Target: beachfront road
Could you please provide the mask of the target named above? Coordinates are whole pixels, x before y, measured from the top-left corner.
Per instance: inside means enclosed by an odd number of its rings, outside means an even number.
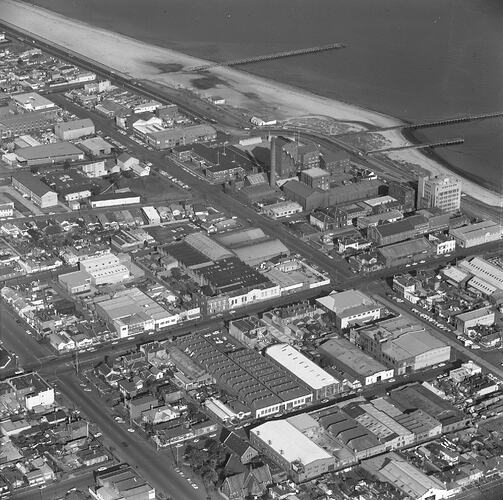
[[[114,454],[118,455],[123,462],[131,464],[152,486],[177,500],[203,500],[207,497],[204,488],[193,489],[188,482],[174,471],[174,465],[169,452],[159,452],[141,436],[136,433],[129,433],[126,426],[117,423],[108,411],[107,406],[98,396],[95,392],[84,392],[80,386],[78,377],[73,374],[65,374],[58,377],[58,386],[64,396],[74,402],[77,406],[88,419],[98,425],[103,434],[106,438],[107,444],[112,446]]]

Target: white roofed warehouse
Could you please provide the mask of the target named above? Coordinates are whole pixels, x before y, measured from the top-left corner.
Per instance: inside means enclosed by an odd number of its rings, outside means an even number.
[[[290,372],[296,378],[305,384],[312,390],[314,398],[319,400],[332,397],[340,391],[340,382],[293,347],[287,344],[277,344],[267,348],[265,353],[277,363]]]
[[[296,482],[303,482],[319,476],[335,469],[336,458],[304,434],[287,420],[276,420],[267,422],[251,430],[250,435],[251,445],[281,467]]]

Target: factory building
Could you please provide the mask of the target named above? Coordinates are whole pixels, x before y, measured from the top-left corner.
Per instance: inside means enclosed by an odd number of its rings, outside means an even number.
[[[467,333],[467,331],[479,325],[492,326],[495,322],[495,313],[493,309],[489,307],[484,307],[456,315],[455,319],[456,321],[456,331],[462,334]]]
[[[399,202],[403,208],[403,210],[405,213],[413,211],[416,207],[416,191],[411,187],[406,184],[393,181],[389,183],[388,194]]]
[[[279,344],[268,347],[265,351],[265,354],[291,373],[295,378],[309,387],[313,394],[314,400],[319,400],[334,397],[340,390],[340,381],[335,378],[298,351],[293,347],[287,344]]]
[[[396,222],[369,227],[367,236],[379,246],[389,245],[409,239],[424,234],[428,231],[428,221],[423,215],[415,215]]]
[[[14,101],[15,105],[22,109],[26,111],[32,112],[37,111],[42,111],[54,108],[57,106],[53,102],[37,93],[31,92],[30,93],[16,94],[11,96],[12,101]]]
[[[89,119],[82,119],[80,120],[76,120],[65,122],[60,122],[55,124],[54,131],[56,136],[63,141],[75,140],[86,136],[93,135],[95,132],[95,127],[93,122]]]
[[[399,317],[383,321],[371,326],[363,327],[354,331],[357,342],[363,350],[388,367],[394,369],[396,374],[400,375],[431,367],[450,360],[451,348],[439,340],[421,325],[412,323],[406,318]]]
[[[301,170],[319,167],[320,157],[319,149],[313,144],[305,145],[301,145],[297,142],[281,137],[273,137],[271,141],[270,157],[271,173],[271,186],[275,188],[277,179],[282,179],[291,177],[297,174]]]
[[[393,389],[389,393],[389,397],[395,406],[399,408],[405,414],[421,410],[431,416],[434,416],[442,425],[442,433],[454,432],[465,427],[471,419],[463,412],[454,407],[448,400],[442,398],[423,385],[418,383],[413,383]]]
[[[12,175],[12,186],[25,196],[26,196],[34,203],[42,208],[46,208],[54,206],[58,204],[58,198],[57,193],[53,191],[39,179],[28,172],[19,172]]]
[[[15,154],[16,154],[20,163],[30,166],[43,165],[57,163],[61,163],[67,161],[81,160],[84,158],[84,154],[79,148],[68,142],[55,142],[57,143],[44,144],[20,148],[15,150]]]
[[[461,192],[462,184],[460,179],[451,176],[443,175],[439,175],[434,177],[420,176],[418,183],[418,200],[417,204],[418,208],[429,208],[436,207],[448,213],[453,213],[459,211],[461,200]]]
[[[141,202],[141,198],[138,194],[131,192],[125,192],[123,193],[108,193],[94,196],[90,198],[90,203],[92,208],[99,208],[117,206],[122,206],[127,205],[138,204]]]
[[[468,283],[470,283],[475,279],[477,279],[481,285],[485,283],[491,287],[496,291],[503,292],[503,269],[495,264],[491,263],[480,257],[472,257],[474,258],[462,260],[458,265],[461,270],[469,273],[475,277]]]
[[[360,382],[363,387],[391,379],[394,375],[394,370],[387,367],[363,351],[354,344],[341,337],[332,338],[321,345],[318,349],[322,356],[335,365],[341,371]]]
[[[120,283],[130,278],[130,272],[127,266],[123,264],[117,256],[111,253],[110,253],[79,261],[79,266],[81,271],[85,271],[90,276],[91,282],[95,286],[107,284],[115,284]]]
[[[287,199],[298,202],[302,206],[305,211],[311,211],[316,209],[325,208],[335,205],[342,204],[377,196],[382,183],[377,180],[367,180],[334,187],[324,191],[312,188],[296,180],[287,181],[283,186],[283,191]]]
[[[237,257],[242,261],[250,266],[255,266],[262,263],[281,256],[286,257],[290,255],[290,250],[278,239],[273,239],[239,247],[233,250]]]
[[[298,483],[310,480],[331,471],[335,470],[336,459],[333,455],[317,444],[287,419],[266,422],[250,430],[250,441],[252,446],[275,463],[285,471],[292,480]],[[316,427],[316,421],[313,426]]]
[[[388,267],[395,266],[401,266],[421,261],[426,259],[435,254],[434,246],[429,243],[425,238],[418,238],[407,241],[405,241],[382,247],[378,249],[378,255],[383,265]]]
[[[450,235],[455,239],[458,246],[462,248],[469,248],[491,242],[501,240],[503,233],[503,227],[502,225],[489,220],[485,220],[480,222],[457,228],[450,230]]]
[[[154,132],[146,133],[146,141],[155,148],[161,150],[171,148],[182,145],[190,144],[197,142],[207,141],[216,139],[216,130],[212,127],[208,125],[193,125],[193,126],[182,128],[166,129]]]
[[[56,120],[57,114],[57,110],[49,110],[45,111],[39,111],[0,116],[0,139],[5,139],[25,134],[42,131],[52,128],[52,126]]]
[[[171,326],[179,322],[180,318],[178,314],[172,314],[167,311],[160,305],[144,293],[137,288],[133,288],[116,292],[113,298],[108,300],[96,303],[96,312],[101,317],[118,333],[120,338],[122,338]]]
[[[330,315],[335,321],[337,326],[341,331],[356,324],[362,324],[380,319],[384,307],[370,297],[357,290],[348,290],[341,292],[333,292],[326,296],[316,299],[317,304]]]
[[[204,336],[193,333],[179,337],[175,341],[178,347],[194,361],[214,377],[218,384],[228,392],[234,395],[251,410],[254,418],[259,418],[276,414],[283,411],[289,411],[312,402],[313,396],[305,384],[299,382],[288,372],[268,358],[261,355],[254,350],[237,348],[223,339],[218,331]]]
[[[329,189],[330,185],[330,180],[331,174],[325,170],[318,167],[314,167],[301,171],[300,180],[305,184],[314,189],[319,189],[325,191]]]
[[[345,150],[340,150],[335,152],[331,151],[326,151],[321,155],[320,160],[320,167],[325,170],[332,174],[338,174],[348,172],[351,166],[351,156]]]
[[[266,205],[263,209],[263,213],[268,216],[274,219],[277,219],[290,216],[302,212],[303,208],[299,203],[291,201],[284,201],[276,203],[270,205]]]
[[[79,145],[85,153],[93,157],[97,157],[110,155],[112,151],[113,146],[102,138],[98,136],[80,141]]]

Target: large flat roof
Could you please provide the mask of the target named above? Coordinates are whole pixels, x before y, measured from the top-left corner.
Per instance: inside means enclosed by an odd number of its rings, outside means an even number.
[[[70,121],[57,123],[56,126],[59,130],[63,131],[78,130],[83,128],[94,127],[94,124],[91,119],[87,118],[83,119],[73,120]]]
[[[363,335],[370,338],[377,338],[381,339],[382,344],[381,351],[395,360],[404,360],[424,354],[434,349],[447,348],[448,346],[434,336],[420,324],[414,322],[404,317],[399,317],[387,320],[371,326],[362,328],[359,332]]]
[[[208,257],[192,246],[187,243],[183,241],[178,243],[171,244],[165,247],[164,251],[169,255],[176,259],[180,262],[187,267],[199,266],[205,264],[211,264],[212,260]]]
[[[11,98],[23,107],[27,109],[31,108],[35,109],[39,107],[47,108],[51,107],[55,107],[54,102],[37,93],[33,92],[28,92],[30,93],[16,94],[12,95]]]
[[[380,307],[378,303],[368,296],[358,290],[351,289],[340,292],[333,292],[327,296],[316,299],[317,302],[336,314],[340,317],[354,312],[358,309],[367,310],[372,310],[378,307]]]
[[[306,436],[290,423],[286,420],[276,420],[267,422],[249,431],[266,443],[277,452],[282,451],[282,457],[290,463],[299,460],[302,464],[307,465],[317,460],[324,460],[333,458],[333,456]]]
[[[250,228],[249,229],[241,230],[227,233],[218,237],[219,241],[225,246],[238,246],[246,244],[267,237],[261,228]]]
[[[83,152],[79,148],[68,142],[55,142],[57,143],[44,144],[16,149],[15,154],[19,157],[29,160],[42,159],[46,158],[49,159],[69,155],[83,155]]]
[[[425,253],[431,250],[432,247],[425,238],[420,238],[393,244],[379,248],[379,252],[386,258],[402,258],[402,257],[421,253]]]
[[[265,353],[293,374],[314,390],[318,390],[331,385],[339,383],[339,381],[290,345],[286,344],[279,344],[268,347]]]
[[[343,338],[331,338],[317,349],[322,353],[333,358],[341,363],[357,376],[365,377],[374,375],[389,370],[386,366],[379,362],[350,342]]]
[[[261,262],[280,255],[290,255],[290,250],[278,239],[271,240],[260,242],[234,249],[234,252],[241,261],[252,264],[257,262]]]
[[[197,233],[193,233],[186,236],[184,241],[191,246],[212,260],[218,260],[233,256],[232,252],[231,252],[221,245],[203,233],[199,232]]]

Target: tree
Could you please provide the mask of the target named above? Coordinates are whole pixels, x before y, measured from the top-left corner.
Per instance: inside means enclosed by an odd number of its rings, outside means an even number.
[[[206,467],[202,473],[201,476],[204,483],[206,487],[213,486],[217,483],[219,477],[217,473],[214,468],[208,467]]]

